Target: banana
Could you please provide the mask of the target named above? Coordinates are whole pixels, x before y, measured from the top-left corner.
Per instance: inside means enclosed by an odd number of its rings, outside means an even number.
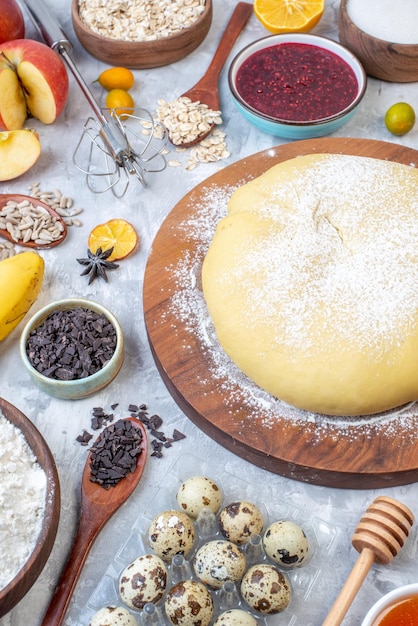
[[[0,262],[0,341],[6,338],[13,329],[19,324],[35,301],[41,289],[44,272],[44,259],[34,251],[19,253]]]

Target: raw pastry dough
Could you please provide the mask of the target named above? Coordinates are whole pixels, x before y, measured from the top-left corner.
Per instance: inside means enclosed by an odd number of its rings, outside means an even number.
[[[227,216],[220,221],[204,261],[202,275],[204,296],[221,346],[239,368],[262,388],[289,404],[312,412],[336,415],[365,415],[380,412],[418,398],[418,171],[413,167],[366,157],[331,154],[311,154],[278,164],[259,177],[237,189],[230,198]]]

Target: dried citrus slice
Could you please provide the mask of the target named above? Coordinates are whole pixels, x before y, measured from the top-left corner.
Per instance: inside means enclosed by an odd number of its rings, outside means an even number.
[[[270,32],[275,33],[307,32],[313,28],[319,21],[324,11],[324,0],[254,0],[254,10],[255,14],[260,21]]]
[[[134,251],[138,243],[138,236],[133,226],[128,222],[122,219],[112,219],[105,223],[95,226],[89,235],[88,244],[89,249],[94,253],[100,248],[107,250],[113,247],[113,251],[108,258],[109,261],[119,260],[125,258]]]

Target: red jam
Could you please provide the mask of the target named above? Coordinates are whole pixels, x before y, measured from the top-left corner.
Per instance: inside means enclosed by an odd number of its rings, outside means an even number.
[[[294,122],[319,120],[339,113],[353,102],[358,92],[358,82],[354,72],[348,64],[336,54],[315,45],[294,43],[282,43],[255,52],[240,66],[236,78],[236,88],[243,100],[254,109],[268,116]]]
[[[377,621],[372,623],[376,626],[418,626],[418,596],[414,596],[408,599],[402,600],[385,611],[382,615],[377,618]]]

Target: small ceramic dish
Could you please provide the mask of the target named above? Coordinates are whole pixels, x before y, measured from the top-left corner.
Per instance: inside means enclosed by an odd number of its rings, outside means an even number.
[[[366,91],[367,77],[359,60],[348,50],[335,41],[316,35],[298,33],[267,36],[247,46],[236,55],[231,64],[228,76],[230,90],[237,107],[244,117],[262,131],[288,139],[298,140],[328,135],[350,120],[358,109]]]
[[[204,10],[193,24],[171,35],[153,40],[135,41],[128,41],[102,36],[90,29],[81,19],[79,13],[79,0],[72,0],[72,21],[75,33],[82,46],[96,58],[113,66],[122,66],[134,69],[143,69],[164,66],[175,62],[187,56],[199,46],[208,34],[212,21],[213,8],[212,0],[206,0]]]
[[[82,299],[68,299],[51,303],[40,310],[29,320],[23,330],[20,340],[20,353],[22,361],[32,380],[44,391],[50,395],[63,399],[79,399],[94,394],[109,384],[117,375],[122,365],[124,356],[122,329],[116,317],[105,307],[93,301]],[[77,378],[70,380],[61,380],[47,376],[41,373],[33,366],[28,354],[28,341],[31,334],[55,311],[64,311],[73,310],[80,307],[104,316],[111,324],[116,332],[116,345],[113,355],[103,367],[94,373],[83,378]]]
[[[408,43],[399,43],[383,40],[364,31],[351,18],[348,8],[349,0],[341,0],[338,16],[338,29],[340,42],[355,54],[362,63],[367,74],[373,77],[390,82],[418,82],[418,44]]]
[[[418,616],[418,583],[413,583],[395,589],[381,597],[370,609],[362,622],[361,626],[379,626],[385,617],[385,624],[409,624],[416,623]],[[391,621],[388,621],[390,615]]]
[[[0,397],[0,411],[7,420],[20,430],[46,476],[46,500],[41,529],[32,553],[26,563],[6,587],[0,589],[0,618],[13,609],[16,604],[23,598],[38,578],[48,559],[54,544],[58,527],[60,515],[60,487],[58,474],[53,456],[47,444],[41,434],[30,420],[14,406]]]

